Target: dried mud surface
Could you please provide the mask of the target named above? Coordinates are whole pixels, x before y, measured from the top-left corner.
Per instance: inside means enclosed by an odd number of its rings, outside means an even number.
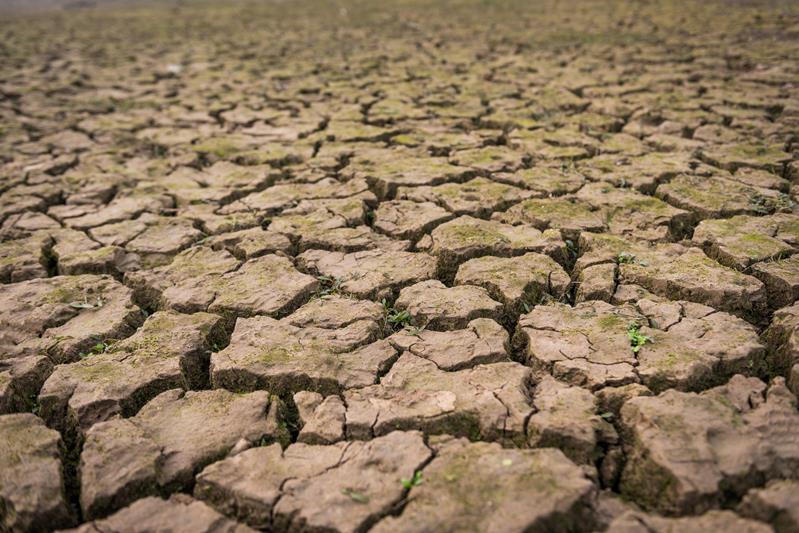
[[[148,2],[54,2],[46,1],[0,15],[0,531],[175,532],[354,532],[435,531],[539,532],[799,531],[799,21],[796,2],[448,1]]]

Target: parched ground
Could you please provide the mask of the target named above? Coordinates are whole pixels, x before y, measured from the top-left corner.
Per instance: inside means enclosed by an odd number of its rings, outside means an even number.
[[[444,532],[448,531],[799,532],[799,6],[795,1],[655,2],[525,0],[185,2],[48,2],[9,2],[15,12],[0,15],[0,531],[174,532]]]

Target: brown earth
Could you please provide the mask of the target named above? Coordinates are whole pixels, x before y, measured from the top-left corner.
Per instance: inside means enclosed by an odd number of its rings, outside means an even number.
[[[355,532],[432,531],[545,532],[799,532],[799,73],[799,7],[796,2],[475,0],[375,2],[367,0],[268,2],[44,0],[0,5],[0,532],[75,530],[83,532]]]

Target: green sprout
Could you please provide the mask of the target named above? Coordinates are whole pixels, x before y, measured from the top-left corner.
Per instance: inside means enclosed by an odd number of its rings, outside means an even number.
[[[628,326],[627,330],[628,338],[629,338],[632,351],[637,354],[646,343],[654,343],[653,339],[650,337],[640,333],[640,325],[636,323],[633,323]]]
[[[422,471],[415,471],[411,479],[407,479],[403,478],[401,481],[402,487],[409,490],[414,487],[421,485],[423,481],[422,476]]]
[[[426,327],[426,326],[417,327],[417,326],[408,325],[403,328],[404,333],[407,335],[421,338],[421,333],[423,333]]]
[[[321,288],[316,292],[316,297],[323,299],[338,294],[342,287],[344,280],[338,277],[321,275],[316,278],[321,284]]]
[[[647,261],[637,259],[635,255],[629,252],[623,251],[618,254],[617,259],[617,264],[637,264],[641,266],[649,266]]]
[[[105,342],[99,342],[91,347],[88,351],[83,353],[79,354],[79,358],[83,359],[91,355],[101,354],[105,352],[110,346]]]
[[[385,316],[385,320],[387,325],[391,326],[392,329],[397,330],[411,326],[411,316],[409,312],[405,310],[397,310],[384,299],[381,302]]]

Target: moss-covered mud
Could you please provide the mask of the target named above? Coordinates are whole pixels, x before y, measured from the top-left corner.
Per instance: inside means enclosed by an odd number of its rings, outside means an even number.
[[[187,530],[352,531],[711,531],[799,531],[799,433],[799,82],[799,5],[786,1],[467,0],[129,1],[8,0],[0,5],[0,531],[40,531],[77,526],[87,531]]]

